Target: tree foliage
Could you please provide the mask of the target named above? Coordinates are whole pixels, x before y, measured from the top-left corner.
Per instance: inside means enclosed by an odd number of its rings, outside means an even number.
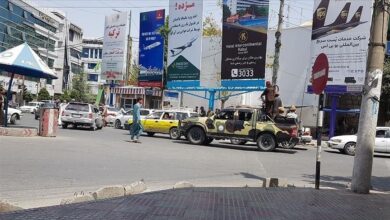
[[[169,16],[167,16],[165,20],[164,26],[162,26],[159,30],[159,34],[163,37],[164,41],[164,64],[163,83],[164,87],[166,85],[167,73],[168,68],[167,63],[168,65],[168,40],[169,34],[171,31],[171,29],[169,27]]]
[[[382,81],[382,96],[390,96],[390,60],[386,60],[384,64],[383,78]]]
[[[71,99],[73,99],[78,102],[83,102],[90,103],[95,101],[96,97],[90,93],[89,87],[88,87],[85,73],[84,72],[80,72],[80,73],[74,76],[73,79],[73,85],[69,95]]]
[[[46,88],[41,88],[38,94],[38,101],[45,100],[50,100],[51,98],[50,94],[49,93]]]
[[[212,16],[212,15],[206,17],[203,23],[203,36],[222,36],[222,32],[221,27],[220,27]]]

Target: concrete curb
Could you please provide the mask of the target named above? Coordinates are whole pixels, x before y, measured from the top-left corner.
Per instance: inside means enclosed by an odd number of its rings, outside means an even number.
[[[96,201],[97,200],[106,199],[120,197],[125,196],[125,187],[122,185],[112,185],[114,186],[109,186],[101,188],[96,191],[92,193],[92,195]]]
[[[0,136],[6,136],[23,137],[34,137],[38,135],[38,129],[34,128],[12,128],[6,127],[8,128],[2,127],[0,127]]]
[[[23,208],[16,206],[11,204],[6,201],[0,201],[0,213],[6,212],[10,212],[14,211],[23,210]]]
[[[139,194],[145,191],[147,188],[146,184],[142,181],[138,181],[138,182],[133,183],[129,185],[125,185],[124,187],[126,196],[131,195]]]
[[[183,181],[179,181],[181,182],[177,182],[173,187],[173,189],[178,189],[189,188],[193,188],[194,186],[195,185],[189,182]]]
[[[60,205],[72,204],[75,203],[86,202],[95,201],[95,199],[91,193],[87,194],[85,194],[75,195],[75,196],[70,198],[64,199],[61,200]]]

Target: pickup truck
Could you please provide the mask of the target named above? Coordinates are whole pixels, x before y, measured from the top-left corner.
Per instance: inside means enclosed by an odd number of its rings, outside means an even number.
[[[193,144],[201,145],[202,144],[206,145],[211,143],[215,139],[220,140],[225,139],[238,141],[241,145],[247,142],[256,142],[257,146],[260,151],[273,151],[276,147],[281,146],[289,149],[288,144],[281,144],[293,141],[298,141],[296,129],[292,128],[285,130],[278,127],[276,123],[268,119],[260,107],[258,108],[243,106],[225,108],[219,113],[210,117],[204,117],[190,118],[180,121],[179,125],[181,135],[185,136],[187,140]]]

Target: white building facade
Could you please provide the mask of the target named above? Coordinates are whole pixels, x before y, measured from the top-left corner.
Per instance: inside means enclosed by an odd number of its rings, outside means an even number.
[[[99,86],[103,85],[107,82],[101,79],[101,65],[102,57],[103,41],[96,39],[84,39],[83,42],[82,54],[83,70],[86,75],[89,88],[91,93],[96,95],[98,92]]]

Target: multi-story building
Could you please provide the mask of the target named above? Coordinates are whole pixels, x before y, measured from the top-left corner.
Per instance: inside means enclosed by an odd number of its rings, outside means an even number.
[[[0,52],[14,47],[26,42],[58,76],[59,80],[47,80],[28,77],[16,76],[12,86],[13,98],[13,102],[20,102],[20,99],[16,101],[17,94],[19,94],[23,85],[26,86],[27,90],[33,94],[37,94],[40,89],[44,87],[48,90],[51,95],[58,93],[62,93],[64,89],[69,88],[71,83],[72,74],[80,72],[81,67],[82,30],[78,27],[67,20],[63,13],[37,7],[33,5],[26,0],[0,0]],[[5,72],[0,72],[0,83],[7,88],[9,81],[9,74]]]
[[[34,7],[24,1],[18,0],[0,0],[0,52],[1,52],[27,42],[30,46],[47,64],[51,68],[57,73],[62,71],[62,61],[57,54],[57,49],[60,41],[58,37],[64,30],[60,20],[55,18],[51,13],[45,10]],[[16,76],[16,79],[13,84],[12,90],[15,94],[19,92],[23,84],[27,87],[28,90],[35,95],[40,88],[46,87],[50,94],[54,95],[54,82],[51,80],[44,80],[28,77]],[[7,72],[0,72],[0,82],[4,86],[8,86],[9,76]],[[15,102],[15,97],[13,97]]]
[[[99,86],[104,84],[105,82],[106,81],[101,79],[101,67],[100,69],[102,59],[102,55],[103,41],[99,39],[84,39],[83,41],[82,56],[82,61],[84,65],[84,72],[87,76],[87,80],[90,90],[92,94],[97,94],[98,92]]]

